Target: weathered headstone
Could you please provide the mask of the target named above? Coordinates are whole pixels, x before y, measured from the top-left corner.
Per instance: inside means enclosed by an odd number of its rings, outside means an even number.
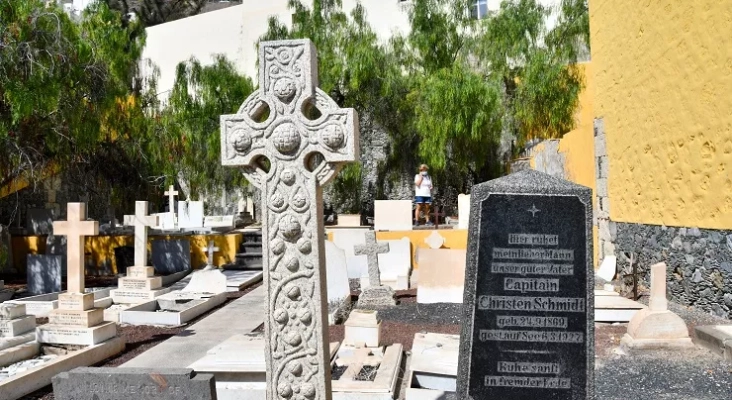
[[[159,274],[164,275],[168,275],[179,272],[186,271],[191,269],[191,256],[190,241],[186,239],[182,240],[153,240],[152,245],[152,261],[154,269]]]
[[[191,369],[177,368],[144,369],[138,368],[91,368],[83,367],[59,374],[52,378],[54,398],[58,400],[196,400],[216,400],[215,380],[213,374],[198,374]]]
[[[380,275],[378,255],[388,253],[389,249],[389,243],[377,243],[375,231],[367,231],[365,234],[365,244],[355,246],[355,255],[365,255],[367,258],[369,278],[369,286],[362,289],[358,303],[358,308],[369,309],[378,308],[396,305],[394,297],[395,293],[391,287],[382,285]]]
[[[574,400],[594,398],[594,335],[592,217],[591,189],[532,170],[527,170],[472,187],[470,222],[457,395],[461,399],[559,399]]]
[[[350,309],[351,303],[351,293],[349,283],[345,252],[339,248],[332,242],[325,241],[325,248],[327,275],[327,284],[328,306],[329,324],[333,325]]]
[[[253,93],[241,107],[238,114],[221,117],[222,165],[242,167],[246,178],[262,191],[264,210],[262,217],[265,284],[267,288],[265,330],[267,366],[267,400],[297,397],[328,400],[332,399],[327,332],[323,327],[327,317],[325,303],[326,297],[322,185],[334,177],[343,163],[358,160],[358,117],[354,110],[341,108],[324,92],[317,88],[317,54],[310,40],[296,40],[260,43],[259,90]],[[316,118],[302,110],[317,108],[320,116]]]
[[[60,292],[62,289],[62,269],[64,261],[62,255],[37,255],[27,254],[27,266],[26,270],[27,280],[27,290],[29,294],[37,295]]]

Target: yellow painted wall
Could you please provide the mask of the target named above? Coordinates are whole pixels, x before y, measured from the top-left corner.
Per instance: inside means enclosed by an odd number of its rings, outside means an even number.
[[[591,42],[595,90],[595,116],[604,118],[609,160],[609,191],[611,220],[622,222],[721,229],[732,229],[732,89],[732,47],[729,43],[732,30],[732,2],[716,0],[681,1],[677,0],[590,0]]]
[[[418,264],[416,261],[416,248],[429,248],[425,241],[426,238],[431,235],[434,230],[414,230],[412,231],[392,231],[376,232],[377,240],[400,240],[405,237],[410,238],[412,257],[412,265],[413,269],[418,269]],[[449,249],[467,249],[467,242],[468,230],[453,229],[451,230],[438,230],[439,234],[446,240],[442,248]],[[332,230],[327,236],[329,241],[333,240]]]
[[[564,172],[567,179],[575,183],[591,188],[594,194],[596,183],[596,166],[594,144],[594,120],[595,116],[594,105],[594,94],[595,88],[593,76],[593,63],[583,63],[579,65],[584,75],[584,90],[580,93],[578,109],[576,113],[576,125],[575,129],[565,134],[559,141],[559,152],[565,156],[565,165]],[[545,142],[541,142],[532,149],[529,160],[532,168],[536,168],[535,156],[546,149]],[[596,267],[599,263],[598,256],[599,252],[597,227],[593,227],[593,239]],[[593,207],[597,207],[595,195],[593,197]]]
[[[215,235],[169,236],[150,236],[148,242],[148,248],[150,252],[152,240],[165,239],[180,239],[189,238],[191,245],[191,261],[193,268],[198,268],[206,264],[207,256],[206,248],[209,240],[214,240],[216,246],[221,250],[215,254],[215,265],[221,265],[234,262],[236,254],[243,239],[242,234],[232,234],[230,235]],[[114,248],[124,246],[134,246],[134,236],[96,236],[85,238],[85,253],[90,254],[94,265],[100,266],[106,262],[110,264],[113,273],[122,273],[126,271],[118,271],[114,254]],[[25,237],[13,237],[12,242],[14,268],[23,273],[26,269],[27,254],[44,254],[46,247],[46,236],[27,236]]]

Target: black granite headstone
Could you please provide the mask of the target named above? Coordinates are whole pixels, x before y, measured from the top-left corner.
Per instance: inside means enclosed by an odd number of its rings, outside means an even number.
[[[592,196],[591,189],[532,170],[527,170],[475,186],[472,190],[463,316],[458,377],[457,398],[467,400],[502,399],[581,400],[594,399],[594,302],[593,293]]]
[[[191,252],[190,241],[187,239],[175,239],[173,240],[153,240],[152,245],[152,262],[156,273],[160,275],[168,275],[184,271],[191,270]]]
[[[143,368],[93,368],[83,367],[56,375],[52,380],[55,399],[62,400],[217,400],[214,375],[208,374],[196,374],[192,369],[176,368],[147,369]]]

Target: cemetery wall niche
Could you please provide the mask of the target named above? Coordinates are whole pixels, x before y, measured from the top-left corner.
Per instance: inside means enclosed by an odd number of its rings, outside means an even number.
[[[608,232],[599,232],[614,242],[618,259],[618,276],[622,277],[632,274],[630,259],[631,254],[639,273],[639,284],[650,289],[650,266],[660,262],[665,262],[667,266],[667,291],[669,299],[687,306],[691,306],[720,317],[732,319],[732,230],[718,230],[625,223],[610,222]],[[632,277],[620,278],[623,293],[632,293],[633,289]]]

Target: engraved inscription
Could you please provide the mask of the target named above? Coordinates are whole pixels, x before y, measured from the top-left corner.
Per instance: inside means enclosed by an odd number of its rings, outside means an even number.
[[[140,280],[126,279],[122,282],[122,286],[124,289],[133,290],[146,289],[147,287],[147,281],[145,280]]]
[[[160,385],[131,384],[125,383],[93,383],[87,382],[84,385],[88,393],[133,394],[150,396],[151,395],[159,395],[163,398],[166,395],[185,395],[183,388],[181,386],[171,385],[160,386]]]
[[[505,341],[528,342],[561,343],[584,343],[584,333],[580,332],[554,331],[526,331],[504,330],[480,330],[480,341]]]
[[[522,248],[499,248],[497,247],[493,249],[493,255],[494,259],[510,259],[523,260],[546,261],[574,261],[574,250],[560,249],[544,249]]]
[[[547,363],[525,362],[519,362],[499,361],[497,364],[497,370],[499,373],[524,374],[557,374],[561,373],[561,368],[559,363]]]
[[[574,267],[570,264],[541,264],[521,263],[500,262],[491,264],[491,272],[494,273],[510,274],[531,275],[559,275],[570,276],[574,274]]]
[[[544,389],[571,389],[571,380],[567,378],[529,377],[511,376],[485,376],[485,386],[510,387],[518,387]]]
[[[521,293],[532,292],[559,292],[559,279],[524,278],[504,278],[504,290],[509,291],[520,291]]]
[[[566,329],[568,325],[567,324],[567,317],[546,317],[524,316],[497,316],[497,325],[499,328],[510,327],[520,327],[543,328],[559,328]]]
[[[585,298],[579,298],[543,297],[525,297],[503,296],[480,296],[478,302],[478,308],[481,310],[497,310],[520,311],[562,312],[585,312]]]
[[[558,235],[551,234],[547,235],[541,234],[522,234],[512,233],[514,234],[509,234],[508,241],[510,245],[527,245],[550,246],[558,246]]]

